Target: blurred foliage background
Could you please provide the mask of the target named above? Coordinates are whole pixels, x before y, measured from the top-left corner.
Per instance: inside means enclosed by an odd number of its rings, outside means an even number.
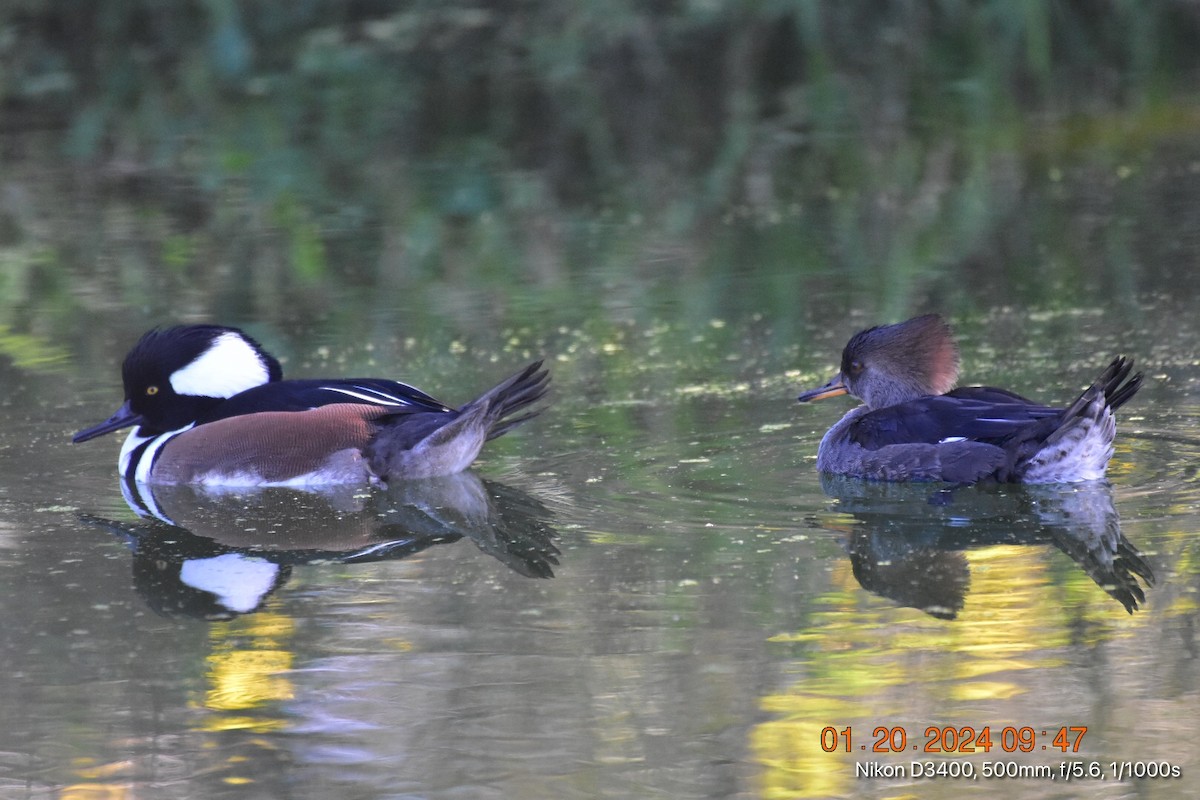
[[[716,773],[764,771],[761,785],[781,796],[814,776],[803,756],[830,717],[878,722],[880,709],[915,709],[906,719],[1019,720],[1092,710],[1100,740],[1127,744],[1123,723],[1141,720],[1159,757],[1194,733],[1193,603],[1200,352],[1195,318],[1200,265],[1200,1],[1185,0],[2,0],[0,15],[0,529],[5,534],[6,716],[15,741],[0,760],[27,797],[61,774],[151,777],[158,797],[199,768],[216,784],[234,773],[204,766],[251,752],[236,774],[312,752],[348,774],[367,775],[343,727],[325,748],[304,726],[353,722],[380,695],[413,711],[414,726],[363,726],[389,794],[427,787],[396,782],[396,752],[440,776],[529,789],[534,759],[578,787],[631,786],[628,796],[682,795],[692,784],[716,797]],[[245,326],[287,362],[288,374],[375,374],[407,380],[459,403],[535,356],[551,359],[555,405],[525,433],[488,445],[489,475],[535,493],[560,515],[566,578],[522,593],[436,558],[395,585],[384,571],[308,573],[258,621],[304,623],[282,638],[244,626],[213,635],[151,619],[131,593],[123,547],[79,512],[126,510],[112,479],[117,439],[72,448],[69,434],[113,412],[123,353],[150,324],[204,319]],[[1115,459],[1128,535],[1164,565],[1150,613],[1110,628],[1111,601],[1063,559],[1007,552],[974,573],[980,636],[921,627],[857,589],[845,541],[862,522],[827,500],[811,468],[819,437],[846,406],[795,409],[796,392],[827,379],[849,332],[935,308],[950,315],[962,340],[968,377],[1060,402],[1124,347],[1149,374]],[[200,739],[204,706],[235,672],[207,676],[217,657],[257,643],[295,661],[296,701],[237,711],[237,720],[300,719],[278,737]],[[514,725],[536,735],[528,751],[490,747]],[[362,675],[305,663],[364,658]]]
[[[857,309],[892,318],[920,305],[964,309],[1006,303],[1119,305],[1149,291],[1192,292],[1200,248],[1199,5],[1191,0],[983,0],[687,2],[284,0],[10,0],[0,8],[0,324],[17,335],[85,337],[96,323],[188,318],[252,319],[293,330],[318,323],[360,334],[367,326],[490,332],[502,327],[569,325],[596,315],[694,320],[762,315],[787,339],[809,320]]]

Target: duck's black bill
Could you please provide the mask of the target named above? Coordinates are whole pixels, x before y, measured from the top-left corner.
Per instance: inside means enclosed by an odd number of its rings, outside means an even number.
[[[812,402],[836,396],[847,394],[848,390],[844,384],[840,374],[823,386],[803,392],[797,398],[798,402],[805,403]]]
[[[142,423],[142,415],[132,412],[127,401],[107,420],[95,426],[77,432],[72,439],[72,443],[81,443],[111,432]]]

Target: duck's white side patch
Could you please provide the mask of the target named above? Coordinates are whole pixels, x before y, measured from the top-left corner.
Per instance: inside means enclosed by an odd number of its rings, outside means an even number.
[[[236,553],[229,553],[210,558],[187,560],[181,565],[180,581],[190,587],[213,594],[224,607],[236,612],[245,613],[254,610],[271,589],[279,573],[279,566],[264,559]]]
[[[259,353],[241,336],[234,332],[226,332],[217,337],[206,351],[186,366],[171,374],[170,383],[176,393],[196,396],[228,398],[248,389],[267,383],[269,379],[269,368]]]
[[[939,440],[938,444],[946,444],[962,442],[967,440],[966,437],[960,436],[951,436]]]
[[[267,480],[259,472],[243,470],[233,471],[215,469],[195,476],[189,482],[211,488],[230,487],[284,487],[305,488],[343,485],[366,484],[376,480],[358,448],[347,448],[328,455],[320,469],[281,480]]]

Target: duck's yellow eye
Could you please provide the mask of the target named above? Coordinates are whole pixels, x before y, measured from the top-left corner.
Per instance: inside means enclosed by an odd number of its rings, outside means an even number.
[[[152,385],[146,388],[146,394],[149,396],[154,396],[159,392],[159,388],[155,385]]]

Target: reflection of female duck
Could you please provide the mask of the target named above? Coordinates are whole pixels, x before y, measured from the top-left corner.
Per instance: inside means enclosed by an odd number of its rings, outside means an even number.
[[[1006,487],[982,486],[957,491],[952,506],[928,503],[928,485],[872,482],[835,476],[822,476],[822,488],[838,501],[838,511],[851,514],[856,522],[845,543],[856,579],[868,590],[942,618],[952,618],[961,610],[969,582],[969,567],[961,551],[994,545],[1053,545],[1068,555],[1095,583],[1132,613],[1146,598],[1138,579],[1153,586],[1154,572],[1138,549],[1122,534],[1110,487],[1104,482],[1088,482],[1065,487]]]
[[[434,546],[466,538],[513,570],[528,577],[551,578],[559,554],[547,507],[523,491],[481,479],[470,472],[439,478],[400,482],[386,492],[312,492],[274,488],[214,493],[192,486],[151,487],[126,483],[123,487],[131,507],[150,522],[132,526],[98,520],[127,539],[134,551],[134,581],[139,592],[158,612],[219,620],[254,611],[289,578],[293,565],[323,562],[350,563],[402,559]]]

